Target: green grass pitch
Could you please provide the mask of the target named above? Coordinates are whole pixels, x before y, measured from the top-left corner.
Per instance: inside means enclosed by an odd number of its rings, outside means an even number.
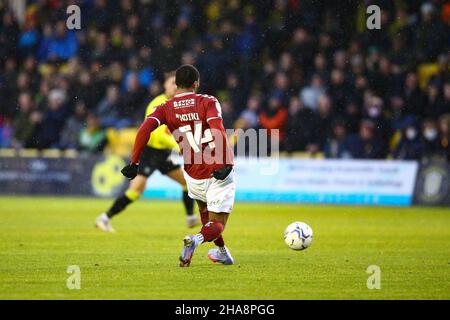
[[[226,241],[234,256],[236,264],[232,266],[214,265],[207,259],[206,254],[211,244],[202,245],[197,251],[190,268],[179,268],[177,260],[182,246],[182,238],[191,231],[185,228],[182,205],[178,202],[141,201],[133,205],[123,214],[113,220],[117,234],[105,234],[93,228],[94,218],[108,206],[111,200],[71,198],[45,198],[1,197],[0,202],[0,299],[433,299],[450,299],[450,212],[448,208],[397,208],[287,205],[237,203],[224,235]],[[314,240],[310,249],[298,252],[288,249],[283,242],[283,231],[288,224],[297,220],[307,222],[314,230]],[[69,290],[65,283],[70,274],[66,273],[68,265],[78,265],[81,270],[81,290]],[[381,289],[368,290],[366,283],[369,276],[365,271],[370,264],[381,268]]]

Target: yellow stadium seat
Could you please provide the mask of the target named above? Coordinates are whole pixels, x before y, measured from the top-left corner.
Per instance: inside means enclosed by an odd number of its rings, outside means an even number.
[[[304,159],[324,159],[324,154],[321,152],[320,152],[313,154],[309,152],[301,151],[289,152],[283,151],[279,153],[279,157],[281,158],[285,158]]]
[[[137,132],[137,128],[127,128],[119,130],[114,129],[110,128],[106,130],[106,135],[108,140],[107,151],[113,154],[126,157],[130,156],[134,143]]]
[[[426,90],[426,88],[428,84],[430,78],[438,72],[438,65],[435,63],[429,63],[427,64],[422,64],[418,67],[418,71],[419,85],[422,90]]]

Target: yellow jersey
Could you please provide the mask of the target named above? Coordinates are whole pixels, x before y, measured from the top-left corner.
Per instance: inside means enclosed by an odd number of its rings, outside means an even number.
[[[150,139],[147,144],[147,146],[152,148],[159,149],[178,149],[179,147],[166,125],[161,125],[151,133]],[[152,100],[147,107],[146,112],[146,117],[155,111],[156,107],[162,104],[168,100],[167,96],[165,94],[161,94]]]

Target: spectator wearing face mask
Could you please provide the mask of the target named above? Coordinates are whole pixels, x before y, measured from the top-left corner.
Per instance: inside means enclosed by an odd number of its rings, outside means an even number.
[[[429,158],[434,156],[439,153],[439,134],[436,122],[433,119],[429,118],[424,120],[422,128],[422,136],[421,138],[423,146],[423,151],[422,156],[425,158]]]
[[[391,125],[387,119],[384,113],[384,102],[380,97],[370,94],[366,96],[364,105],[365,107],[365,117],[371,121],[374,125],[374,130],[375,135],[380,141],[384,148],[388,149],[388,141],[392,134],[392,130]]]
[[[414,121],[409,121],[405,126],[405,127],[402,131],[402,137],[399,144],[394,151],[393,157],[396,159],[405,160],[417,160],[421,159],[423,151],[423,144],[419,134],[418,130]]]

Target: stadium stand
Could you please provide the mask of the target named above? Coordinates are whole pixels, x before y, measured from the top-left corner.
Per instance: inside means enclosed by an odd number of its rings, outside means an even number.
[[[143,117],[146,104],[162,91],[161,81],[164,72],[172,70],[182,63],[196,64],[202,75],[202,92],[217,95],[222,103],[226,128],[279,128],[282,134],[280,143],[283,153],[289,155],[311,155],[322,154],[329,158],[419,159],[432,156],[450,160],[449,4],[444,1],[376,1],[382,7],[381,30],[366,30],[365,25],[365,7],[373,1],[326,1],[299,0],[249,1],[175,1],[91,0],[77,1],[43,0],[39,1],[19,1],[25,4],[23,14],[9,6],[7,1],[0,1],[0,148],[77,150],[88,153],[99,153],[106,150],[123,155],[127,154],[136,127]],[[73,31],[66,29],[66,7],[73,2],[81,7],[82,29]],[[99,145],[83,145],[83,136],[95,137]]]

